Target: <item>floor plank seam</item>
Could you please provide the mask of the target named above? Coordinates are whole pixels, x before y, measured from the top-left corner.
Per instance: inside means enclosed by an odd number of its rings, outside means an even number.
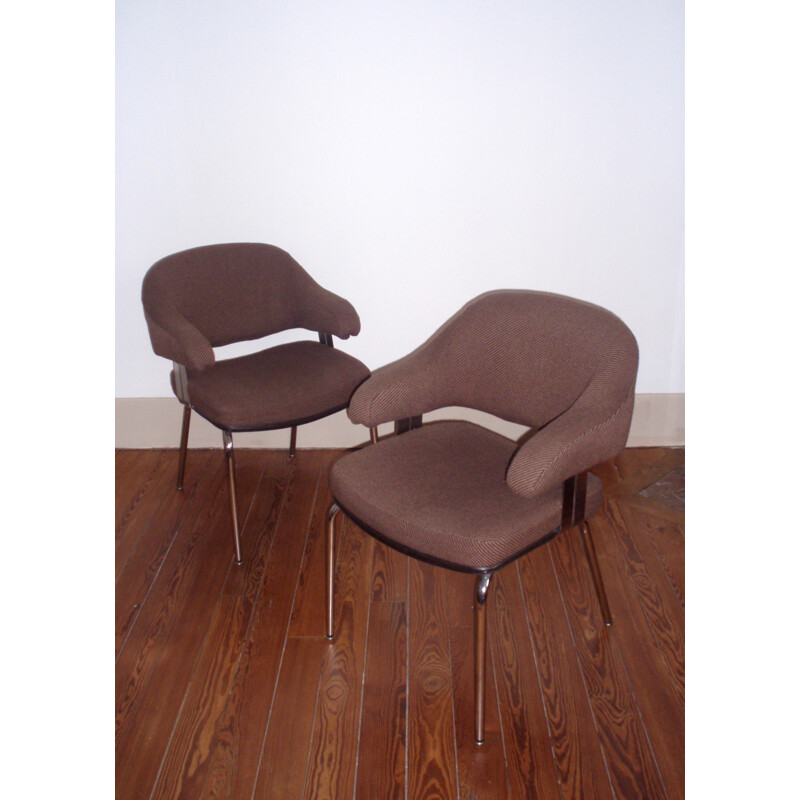
[[[283,637],[281,656],[277,671],[270,701],[270,708],[263,734],[258,764],[255,772],[251,800],[253,800],[258,784],[258,777],[260,773],[267,739],[275,703],[275,699],[280,680],[285,654],[288,634],[300,579],[301,568],[298,568],[298,574],[296,579],[293,597],[286,623],[286,631]],[[307,523],[304,544],[301,553],[301,566],[302,564],[302,556],[307,546],[311,523],[321,480],[322,468],[321,465],[318,469],[316,485]],[[287,482],[287,486],[282,499],[281,512],[283,511],[285,499],[288,494],[290,482]],[[266,579],[268,558],[267,556],[261,587]],[[280,518],[280,512],[275,523],[276,531]],[[269,552],[271,553],[274,534],[270,544]]]
[[[562,608],[566,621],[583,686],[589,709],[591,714],[601,753],[606,770],[606,774],[613,798],[617,798],[617,794],[615,789],[607,754],[596,713],[591,699],[591,695],[588,683],[578,651],[575,632],[570,619],[566,601],[551,547],[547,545],[547,551],[561,602]],[[625,800],[623,797],[618,800]]]

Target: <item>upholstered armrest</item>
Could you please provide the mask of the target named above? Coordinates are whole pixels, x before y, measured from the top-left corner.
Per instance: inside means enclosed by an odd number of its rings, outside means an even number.
[[[182,315],[174,309],[170,309],[168,313],[152,310],[144,312],[149,331],[154,352],[159,355],[183,365],[189,369],[199,370],[214,363],[215,357],[211,345],[203,334]]]
[[[352,397],[347,412],[352,422],[372,427],[387,422],[417,416],[448,404],[438,395],[436,383],[433,379],[435,360],[422,347],[412,353],[373,372],[371,376],[358,387]]]
[[[592,391],[587,391],[565,412],[539,430],[516,451],[508,467],[506,479],[511,489],[517,494],[527,497],[532,497],[554,488],[569,478],[615,456],[624,448],[630,427],[635,393],[632,386],[628,397],[618,406],[602,404]]]
[[[354,307],[345,299],[324,288],[312,281],[303,287],[303,291],[296,294],[296,312],[298,316],[300,326],[323,333],[330,333],[342,339],[357,335],[360,331],[360,319]]]

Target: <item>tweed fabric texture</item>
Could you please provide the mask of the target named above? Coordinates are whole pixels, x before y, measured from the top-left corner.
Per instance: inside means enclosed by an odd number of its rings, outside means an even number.
[[[341,507],[397,545],[427,557],[476,572],[491,569],[517,556],[557,530],[561,522],[563,493],[561,486],[531,499],[513,493],[504,478],[506,468],[517,444],[491,431],[468,422],[450,421],[430,424],[343,456],[331,466],[329,478],[332,492]],[[599,508],[603,493],[599,479],[588,475],[586,517]]]
[[[483,294],[468,303],[413,353],[374,372],[354,393],[348,411],[351,420],[368,426],[418,415],[446,406],[466,406],[537,430],[512,456],[504,468],[510,490],[524,497],[537,497],[560,485],[565,479],[617,454],[624,448],[631,420],[639,351],[633,334],[617,316],[596,305],[556,294],[519,290],[502,290]]]
[[[155,263],[145,275],[142,286],[142,301],[153,348],[156,353],[197,371],[215,363],[213,348],[241,341],[257,339],[279,331],[297,328],[330,333],[344,339],[360,332],[360,320],[353,306],[347,301],[320,286],[288,253],[272,245],[253,243],[232,243],[199,247],[173,254]]]
[[[189,397],[193,409],[218,427],[230,430],[260,430],[291,425],[318,418],[346,407],[354,388],[369,376],[369,371],[364,364],[346,353],[313,341],[300,341],[281,345],[248,355],[220,361],[202,370],[187,370]],[[172,385],[176,389],[174,371],[171,375]]]

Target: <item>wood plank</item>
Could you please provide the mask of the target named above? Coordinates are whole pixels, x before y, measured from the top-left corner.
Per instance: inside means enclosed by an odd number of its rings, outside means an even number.
[[[365,800],[380,798],[387,800],[401,800],[405,795],[406,731],[406,677],[407,631],[405,603],[375,601],[370,612],[367,655],[365,668],[364,691],[355,798]]]
[[[652,633],[635,586],[631,579],[612,529],[615,524],[612,518],[604,514],[593,518],[594,539],[614,621],[612,629],[633,692],[669,797],[673,800],[684,796],[684,712],[681,695],[678,694],[664,655]]]
[[[609,488],[606,494],[611,497],[623,493],[628,496],[633,496],[656,480],[677,467],[685,463],[685,448],[652,447],[644,448],[626,449],[613,460],[616,471],[621,476],[621,480]]]
[[[319,484],[322,459],[312,451],[305,452],[298,460],[278,517],[263,575],[261,589],[255,601],[250,627],[226,708],[220,723],[219,734],[209,759],[207,779],[201,798],[228,798],[251,797],[257,780],[260,760],[285,644],[288,625],[292,609],[299,567],[305,545],[311,513]]]
[[[117,746],[130,723],[140,696],[163,657],[163,646],[177,615],[177,609],[193,579],[193,565],[199,549],[204,553],[212,538],[207,529],[216,525],[219,512],[214,516],[213,511],[218,508],[226,487],[224,467],[220,463],[209,477],[204,493],[190,508],[183,523],[178,530],[175,541],[148,597],[148,601],[141,610],[117,659],[116,676],[116,738]]]
[[[446,586],[449,627],[465,627],[471,630],[474,625],[474,603],[476,587],[476,577],[472,574],[450,571],[446,575]]]
[[[508,779],[498,707],[498,699],[491,656],[487,654],[485,720],[485,742],[481,745],[475,744],[474,733],[475,705],[474,700],[474,633],[470,627],[458,626],[448,630],[452,665],[457,765],[460,797],[466,800],[492,800],[510,797],[511,793]],[[469,595],[462,600],[469,605]]]
[[[407,593],[408,571],[408,557],[380,542],[375,541],[375,562],[373,572],[372,599],[376,602],[405,602]]]
[[[659,511],[657,515],[647,513],[625,501],[617,499],[617,503],[625,502],[629,529],[642,532],[652,547],[682,608],[685,608],[685,543],[683,522],[677,523],[666,518]]]
[[[325,562],[327,514],[333,499],[326,478],[330,466],[336,455],[335,451],[318,451],[316,457],[321,458],[321,472],[319,486],[311,517],[306,545],[298,579],[297,591],[288,633],[289,637],[310,636],[324,639],[326,619],[326,566]]]
[[[409,643],[408,666],[409,676],[408,701],[408,796],[410,800],[426,798],[451,798],[457,796],[458,786],[456,771],[453,689],[448,637],[446,588],[442,569],[411,559],[409,563]]]
[[[245,611],[246,601],[241,597],[226,596],[221,598],[211,622],[208,635],[199,656],[155,786],[151,798],[182,798],[192,800],[198,796],[206,777],[204,765],[208,760],[211,746],[215,740],[220,718],[226,703],[249,621]]]
[[[298,798],[302,796],[305,785],[321,665],[326,649],[326,643],[323,637],[315,638],[288,638],[264,745],[258,777],[253,798],[268,800],[275,798]]]
[[[608,760],[612,785],[617,796],[630,800],[656,800],[667,796],[627,674],[614,638],[614,627],[607,628],[602,622],[595,592],[577,528],[573,528],[556,537],[548,547],[554,565],[598,728],[598,733]]]
[[[290,493],[289,488],[298,463],[289,457],[286,452],[278,450],[261,451],[261,479],[249,509],[240,508],[240,514],[246,513],[247,525],[242,527],[240,538],[242,564],[229,572],[222,593],[227,595],[244,597],[252,605],[261,589],[271,545],[278,518]],[[312,491],[316,486],[318,464],[316,457],[306,459],[307,470],[297,479],[302,482],[311,481]],[[239,466],[237,457],[237,472],[247,469],[247,462]]]
[[[170,470],[170,460],[168,451],[145,451],[140,462],[130,462],[130,468],[120,467],[115,470],[118,499],[115,510],[116,521],[115,528],[115,579],[117,578],[128,559],[135,549],[140,538],[146,529],[146,525],[155,510],[163,499],[165,488],[165,480]]]
[[[192,673],[195,661],[208,631],[226,574],[233,564],[233,551],[229,536],[220,535],[230,522],[226,483],[224,479],[213,497],[213,505],[192,528],[190,541],[167,558],[174,563],[174,568],[162,570],[151,593],[159,597],[159,602],[148,603],[140,614],[117,663],[118,678],[117,782],[126,797],[137,797],[151,790]],[[246,509],[256,488],[257,472],[244,469],[238,484],[239,497]],[[257,450],[242,461],[262,459]],[[138,724],[130,726],[134,713]]]
[[[614,800],[602,747],[596,733],[596,724],[585,686],[569,623],[566,617],[557,580],[546,545],[519,560],[517,567],[525,600],[528,622],[535,652],[561,790],[564,797],[576,800]]]
[[[351,797],[354,792],[362,697],[362,684],[370,602],[374,540],[343,517],[340,526],[335,592],[334,619],[334,640],[328,644],[321,674],[309,769],[304,796],[309,800],[327,797]]]
[[[622,552],[629,576],[634,586],[653,637],[657,642],[660,654],[674,684],[683,705],[685,701],[685,691],[684,612],[648,539],[643,536],[630,509],[608,500],[606,516],[610,523],[608,529],[613,533]]]
[[[125,518],[136,504],[143,490],[160,461],[166,458],[167,451],[155,449],[117,451],[115,459],[115,533],[123,526]]]
[[[117,657],[174,540],[197,493],[202,499],[209,490],[209,482],[214,474],[209,465],[210,450],[197,454],[197,460],[202,461],[201,468],[193,471],[191,479],[187,478],[181,491],[176,489],[173,481],[165,488],[160,505],[143,523],[143,531],[133,552],[127,560],[117,580],[115,603],[115,658]]]
[[[499,697],[501,721],[512,797],[535,798],[539,800],[553,800],[561,797],[547,720],[545,715],[537,663],[532,648],[526,617],[525,606],[516,569],[512,566],[499,571],[492,580],[487,601],[487,607],[492,635],[492,653]]]

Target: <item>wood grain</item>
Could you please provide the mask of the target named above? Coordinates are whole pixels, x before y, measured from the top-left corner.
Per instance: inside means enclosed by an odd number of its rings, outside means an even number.
[[[512,797],[522,797],[549,800],[561,797],[547,718],[545,714],[538,665],[532,649],[524,603],[515,566],[502,570],[493,578],[489,591],[488,612],[492,634],[492,653],[499,698],[500,711]]]
[[[116,750],[117,800],[176,798],[398,798],[594,800],[683,799],[684,515],[637,493],[684,462],[684,451],[667,448],[632,449],[595,469],[606,487],[607,501],[591,524],[615,622],[604,628],[578,532],[568,532],[497,573],[489,590],[486,743],[473,743],[473,628],[474,577],[424,565],[378,543],[349,522],[342,525],[337,547],[336,641],[324,640],[324,522],[331,496],[326,472],[337,451],[302,451],[291,461],[285,451],[236,449],[244,564],[234,567],[225,463],[219,448],[189,452],[184,492],[175,491],[176,451],[119,451],[114,458],[117,471]]]
[[[519,560],[518,567],[534,649],[536,653],[542,690],[561,790],[565,798],[610,800],[614,797],[601,743],[596,734],[596,722],[582,676],[580,663],[566,615],[552,612],[561,606],[560,590],[548,551],[540,548]]]
[[[275,798],[300,798],[304,790],[321,666],[327,646],[322,638],[289,638],[286,643],[283,660],[258,772],[258,777],[253,797],[268,800]]]
[[[585,561],[577,527],[552,540],[550,550],[588,691],[597,724],[600,741],[608,758],[611,781],[617,795],[629,799],[654,800],[667,797],[625,668],[614,639],[613,625],[609,629],[603,624],[588,566]]]
[[[186,519],[189,507],[195,499],[195,494],[199,491],[202,496],[208,489],[208,482],[213,473],[208,467],[210,451],[197,453],[196,459],[202,462],[202,469],[192,471],[191,477],[187,475],[183,490],[178,491],[173,482],[158,486],[162,492],[157,509],[140,521],[142,532],[133,551],[127,559],[119,574],[116,586],[115,621],[115,657],[118,656],[124,642],[133,625],[170,548],[173,544],[179,527]]]
[[[306,540],[311,512],[319,485],[322,462],[320,457],[310,452],[298,463],[283,500],[264,566],[260,590],[254,602],[247,637],[225,710],[220,722],[220,731],[209,761],[207,780],[201,798],[227,798],[250,797],[256,784],[264,741],[281,664],[288,626],[294,600],[297,576]]]
[[[305,793],[307,800],[326,797],[350,797],[354,791],[362,694],[362,685],[371,590],[374,540],[343,518],[339,531],[338,564],[335,589],[334,623],[335,639],[328,644],[321,672],[312,748]]]
[[[407,625],[405,604],[396,602],[376,602],[371,607],[358,758],[358,771],[355,794],[356,800],[370,800],[377,797],[387,800],[402,800],[405,794],[406,738],[406,671]]]
[[[456,797],[458,791],[453,716],[453,689],[447,629],[447,604],[443,570],[413,559],[409,564],[409,647],[408,664],[409,676],[408,727],[409,754],[408,769],[408,796],[410,800]]]

